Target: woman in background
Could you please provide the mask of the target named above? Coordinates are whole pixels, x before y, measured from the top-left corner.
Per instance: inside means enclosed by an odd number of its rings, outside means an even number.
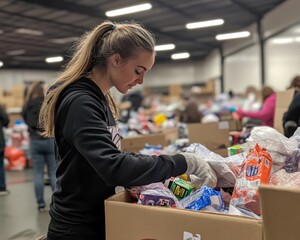
[[[38,208],[39,211],[43,211],[47,208],[44,199],[44,166],[46,163],[51,186],[53,192],[54,191],[55,185],[55,173],[56,167],[54,145],[54,140],[52,139],[46,138],[40,135],[40,130],[38,124],[39,115],[41,106],[43,102],[45,94],[45,84],[42,82],[37,82],[31,84],[28,88],[22,113],[23,118],[28,126],[30,137],[30,151],[33,164],[34,183],[36,200],[37,200]]]
[[[295,91],[294,96],[289,106],[288,111],[284,114],[283,119],[283,123],[284,135],[287,137],[291,137],[299,126],[300,126],[300,82],[300,76],[295,76],[292,80],[288,89],[294,89]]]
[[[2,195],[6,195],[10,192],[7,191],[5,177],[4,158],[5,140],[5,139],[3,131],[3,127],[8,127],[9,121],[9,117],[4,107],[0,105],[0,196]]]
[[[263,103],[262,108],[258,111],[245,111],[240,108],[237,109],[237,113],[242,117],[249,117],[253,119],[261,120],[262,121],[262,125],[267,126],[273,127],[274,123],[275,106],[276,102],[276,94],[272,88],[267,86],[264,86],[262,90]]]

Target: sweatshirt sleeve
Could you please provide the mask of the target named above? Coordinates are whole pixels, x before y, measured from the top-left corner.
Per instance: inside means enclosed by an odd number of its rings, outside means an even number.
[[[0,121],[2,122],[2,126],[7,127],[8,127],[9,121],[9,117],[5,109],[1,106],[0,109]]]
[[[238,109],[238,113],[242,116],[245,117],[249,117],[251,118],[260,120],[265,121],[271,118],[270,117],[270,116],[274,116],[276,99],[274,95],[273,97],[272,94],[270,97],[266,99],[260,111],[243,111],[242,109]]]
[[[172,176],[177,176],[184,173],[187,168],[185,157],[179,154],[171,156],[164,155],[156,156],[148,156],[121,152],[114,144],[110,133],[107,128],[104,111],[100,104],[91,97],[84,95],[77,98],[64,110],[65,116],[64,122],[69,124],[63,127],[63,134],[66,139],[83,157],[100,177],[109,185],[121,185],[127,187],[141,185],[162,181]]]
[[[298,123],[300,119],[300,93],[297,93],[294,97],[292,101],[289,106],[288,110],[285,114],[284,113],[283,124],[287,122],[288,121],[292,121],[298,124]]]

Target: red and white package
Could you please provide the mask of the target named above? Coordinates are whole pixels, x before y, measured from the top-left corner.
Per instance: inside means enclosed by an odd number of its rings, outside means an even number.
[[[251,150],[249,154],[247,154],[246,158],[242,166],[240,174],[236,181],[230,204],[236,207],[240,208],[244,208],[253,212],[258,215],[262,214],[261,213],[260,208],[258,188],[260,184],[267,184],[269,181],[272,165],[272,159],[270,155],[265,148],[261,148],[257,143],[255,148]]]

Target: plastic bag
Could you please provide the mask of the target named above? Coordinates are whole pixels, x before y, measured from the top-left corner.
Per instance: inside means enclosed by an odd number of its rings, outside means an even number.
[[[190,146],[186,148],[186,152],[189,152],[194,153],[200,156],[208,162],[210,166],[215,172],[217,176],[217,187],[230,187],[234,186],[236,179],[235,175],[231,170],[224,159],[224,158],[217,154],[211,151],[204,146],[200,144],[195,143],[190,145]]]
[[[260,184],[268,184],[272,166],[272,159],[269,153],[263,148],[261,148],[257,143],[255,147],[246,157],[246,161],[245,159],[240,176],[237,179],[232,196],[230,204],[236,207],[248,209],[258,215],[260,215],[260,210],[259,195],[258,188]]]
[[[276,172],[284,167],[286,162],[289,157],[293,155],[297,151],[298,147],[298,142],[293,138],[287,138],[283,135],[273,128],[265,126],[258,127],[254,127],[251,132],[251,134],[246,143],[243,145],[247,151],[247,152],[254,148],[257,143],[263,148],[267,149],[273,160],[273,167],[272,172]]]
[[[271,176],[270,180],[270,184],[271,184],[287,188],[300,188],[300,172],[289,173],[282,169]]]
[[[220,211],[225,211],[226,207],[222,199],[220,192],[217,191],[209,187],[205,186],[204,186],[199,189],[180,201],[180,203],[185,209],[196,210]]]

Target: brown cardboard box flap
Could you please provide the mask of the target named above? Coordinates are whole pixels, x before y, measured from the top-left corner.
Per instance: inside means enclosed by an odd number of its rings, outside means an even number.
[[[144,148],[145,144],[156,145],[166,146],[167,144],[165,134],[161,133],[156,133],[158,134],[141,135],[133,137],[123,138],[121,141],[121,147],[122,151],[127,152],[134,152],[138,153],[139,151],[140,150]]]
[[[283,114],[287,111],[290,104],[293,98],[295,90],[294,89],[290,89],[288,90],[276,93],[276,103],[274,119],[274,128],[281,133],[283,133],[283,121],[282,123],[283,118]]]
[[[226,148],[230,146],[229,135],[229,126],[228,122],[224,121],[220,122],[218,122],[199,124],[200,123],[188,124],[188,128],[189,142],[192,143],[199,143],[205,146],[209,149],[212,150]]]
[[[262,220],[241,217],[185,210],[160,207],[146,206],[140,205],[133,203],[124,202],[127,198],[128,192],[121,192],[105,201],[106,235],[106,240],[115,240],[119,239],[126,240],[140,240],[144,239],[163,240],[185,240],[189,239],[214,240],[263,240]]]
[[[300,221],[300,189],[291,189],[283,188],[275,186],[267,185],[261,185],[259,189],[261,200],[263,221],[264,223],[265,240],[300,240],[300,229],[299,225]]]

